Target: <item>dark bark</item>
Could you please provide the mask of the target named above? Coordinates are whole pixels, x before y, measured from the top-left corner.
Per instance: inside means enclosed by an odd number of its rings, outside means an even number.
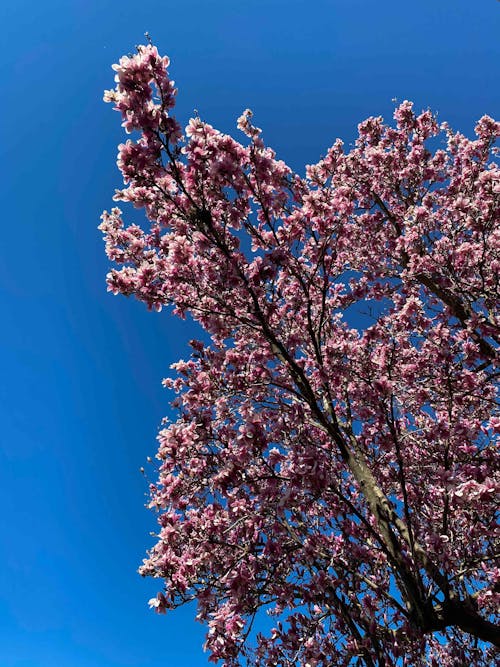
[[[436,615],[442,625],[434,630],[439,630],[451,626],[457,627],[464,632],[476,637],[480,640],[490,643],[499,648],[500,648],[500,627],[484,618],[474,609],[473,603],[462,601],[452,600],[435,608]]]

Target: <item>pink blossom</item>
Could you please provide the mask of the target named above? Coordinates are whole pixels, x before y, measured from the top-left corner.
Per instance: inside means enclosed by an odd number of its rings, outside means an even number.
[[[359,124],[356,144],[348,150],[340,140],[301,179],[266,146],[247,109],[237,121],[247,141],[243,144],[195,117],[188,122],[184,139],[173,113],[176,91],[166,69],[170,63],[149,45],[116,64],[116,88],[104,95],[121,114],[125,130],[141,135],[120,145],[118,163],[126,185],[114,198],[144,209],[151,226],[125,225],[119,208],[104,213],[100,227],[113,268],[107,276],[108,290],[138,298],[153,310],[172,305],[174,315],[190,316],[206,331],[205,342],[193,341],[191,358],[177,362],[163,384],[174,391],[178,420],[165,422],[158,435],[158,482],[150,486],[150,506],[158,515],[159,533],[139,572],[163,580],[165,589],[149,602],[158,613],[196,599],[199,620],[208,626],[206,646],[212,661],[233,667],[243,662],[261,667],[347,665],[490,665],[498,643],[498,524],[499,462],[495,436],[499,434],[498,385],[500,222],[498,192],[500,173],[492,159],[500,125],[486,115],[478,122],[474,140],[454,132],[427,110],[419,114],[407,100],[395,108],[395,127],[374,116]],[[250,642],[253,615],[266,612],[275,617],[273,629]]]

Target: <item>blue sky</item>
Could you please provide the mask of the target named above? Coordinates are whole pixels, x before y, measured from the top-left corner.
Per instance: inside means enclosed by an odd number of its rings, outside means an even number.
[[[458,129],[470,134],[476,119],[485,113],[499,117],[500,5],[497,0],[420,0],[416,2],[357,0],[252,0],[242,4],[224,0],[113,2],[109,0],[13,0],[0,7],[3,38],[1,127],[3,222],[0,270],[1,325],[0,329],[1,393],[0,485],[2,516],[0,539],[0,663],[3,667],[201,667],[209,663],[201,648],[204,630],[193,622],[194,610],[185,608],[163,618],[152,614],[146,604],[158,587],[135,574],[155,529],[154,516],[144,509],[146,484],[139,470],[148,455],[154,455],[157,426],[168,410],[169,395],[160,385],[171,363],[187,353],[186,341],[197,333],[167,313],[150,314],[138,303],[106,294],[104,279],[108,267],[97,226],[102,209],[112,206],[111,196],[121,182],[115,164],[116,146],[123,138],[118,115],[102,102],[102,90],[113,86],[111,64],[143,40],[145,30],[172,60],[171,72],[179,88],[177,115],[184,125],[195,108],[207,122],[234,134],[236,118],[250,106],[267,142],[296,170],[319,159],[337,136],[352,142],[357,123],[369,115],[392,115],[392,98],[415,100],[417,108],[431,107]]]

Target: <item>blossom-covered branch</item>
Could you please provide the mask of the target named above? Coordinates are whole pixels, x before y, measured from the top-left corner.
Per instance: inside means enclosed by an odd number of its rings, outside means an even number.
[[[499,367],[500,174],[494,160],[500,125],[486,115],[478,123],[472,140],[440,124],[429,110],[417,115],[406,100],[394,110],[394,127],[378,117],[361,122],[355,146],[347,152],[340,140],[302,177],[292,172],[264,143],[248,109],[237,122],[246,139],[242,144],[195,117],[189,121],[184,136],[172,112],[176,91],[167,71],[168,61],[150,44],[116,64],[116,87],[104,95],[122,115],[124,128],[134,136],[119,147],[118,163],[126,185],[114,198],[144,209],[151,226],[125,225],[118,207],[101,217],[109,259],[121,266],[108,274],[109,290],[138,298],[157,311],[169,304],[181,318],[189,313],[211,337],[211,344],[192,341],[192,358],[172,365],[176,375],[164,383],[176,392],[177,421],[166,423],[159,435],[159,478],[151,487],[151,507],[158,511],[159,536],[140,572],[164,580],[164,588],[151,603],[159,613],[196,598],[199,619],[209,625],[206,645],[212,660],[230,667],[245,662],[260,666],[393,665],[490,665],[500,642],[497,613],[500,600],[498,521],[499,464],[495,441],[500,429],[497,398]],[[277,618],[270,633],[250,631],[259,610]]]

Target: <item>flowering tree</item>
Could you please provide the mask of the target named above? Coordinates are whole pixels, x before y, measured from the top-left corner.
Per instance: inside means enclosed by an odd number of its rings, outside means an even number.
[[[119,208],[102,215],[108,257],[122,267],[107,275],[110,291],[135,296],[156,310],[171,304],[176,315],[193,317],[210,336],[211,344],[193,341],[191,359],[173,364],[177,376],[164,382],[177,393],[178,419],[159,431],[159,480],[151,486],[151,507],[158,511],[159,535],[139,572],[164,580],[164,590],[150,603],[159,613],[196,599],[199,619],[209,625],[206,646],[213,662],[266,666],[389,665],[491,665],[500,644],[497,612],[500,599],[500,579],[497,513],[500,476],[494,437],[500,432],[495,383],[498,377],[500,246],[499,210],[500,172],[492,162],[500,125],[485,115],[478,123],[474,141],[453,132],[427,111],[417,115],[406,100],[394,111],[395,128],[373,117],[360,124],[356,146],[347,152],[339,139],[317,165],[307,167],[305,179],[295,174],[266,147],[247,110],[237,122],[246,139],[243,145],[197,118],[190,119],[184,135],[171,113],[176,91],[167,71],[168,62],[149,44],[116,65],[116,87],[104,95],[122,115],[124,128],[135,137],[119,147],[118,163],[126,185],[114,198],[144,209],[151,227],[124,226]],[[275,619],[267,623],[252,624],[260,609]]]

